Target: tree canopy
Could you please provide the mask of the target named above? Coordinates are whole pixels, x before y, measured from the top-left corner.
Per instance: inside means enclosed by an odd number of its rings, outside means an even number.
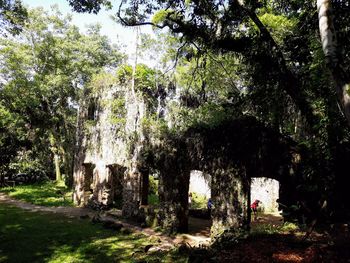
[[[61,16],[55,7],[51,13],[46,12],[41,9],[32,9],[28,11],[28,19],[17,37],[1,39],[1,83],[0,98],[2,126],[6,130],[9,137],[5,136],[2,140],[3,144],[10,146],[16,151],[20,151],[22,143],[13,143],[11,139],[13,137],[20,141],[24,140],[29,154],[28,158],[41,169],[50,172],[49,159],[45,158],[45,153],[56,157],[56,170],[58,178],[61,167],[59,163],[63,162],[64,174],[71,174],[77,106],[79,99],[83,94],[84,88],[94,75],[106,69],[115,67],[123,57],[116,47],[111,45],[106,37],[99,34],[99,26],[91,26],[86,35],[80,33],[77,27],[71,25],[70,18]],[[8,154],[6,149],[2,147],[2,154]]]
[[[0,34],[5,35],[9,33],[15,34],[19,32],[20,31],[23,24],[27,17],[27,11],[19,0],[4,0],[0,1]]]

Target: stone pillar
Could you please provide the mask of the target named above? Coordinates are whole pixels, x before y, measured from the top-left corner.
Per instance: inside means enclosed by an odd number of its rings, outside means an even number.
[[[141,175],[138,171],[132,170],[134,171],[127,171],[124,177],[123,194],[123,198],[122,213],[124,217],[131,218],[138,216],[139,212],[139,208],[141,199],[140,190],[140,185]]]
[[[83,180],[84,166],[81,166],[81,168],[79,170],[77,169],[74,174],[73,195],[73,201],[75,205],[81,206],[83,201],[84,190],[83,186],[84,182]]]
[[[105,176],[103,179],[104,182],[101,199],[102,204],[108,206],[112,205],[113,201],[114,194],[113,181],[113,171],[112,171],[110,166],[108,165],[105,166],[105,170],[104,172]]]
[[[249,225],[249,180],[247,179],[244,167],[237,166],[226,169],[220,168],[212,170],[212,195],[213,207],[211,215],[213,221],[211,231],[211,237],[216,238],[223,234],[237,231],[243,229],[248,229]]]
[[[89,200],[93,193],[92,187],[93,181],[93,172],[95,165],[91,163],[86,163],[82,165],[81,177],[82,187],[82,192],[81,205],[85,206],[86,205],[87,205]]]
[[[161,171],[160,170],[159,190],[160,208],[158,221],[163,229],[168,233],[184,232],[188,232],[188,195],[190,174],[190,170],[186,171],[172,167],[173,168]]]

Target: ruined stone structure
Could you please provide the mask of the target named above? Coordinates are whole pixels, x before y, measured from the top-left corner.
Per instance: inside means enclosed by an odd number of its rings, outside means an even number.
[[[92,96],[88,95],[80,105],[74,171],[74,202],[80,206],[98,204],[108,206],[122,199],[123,216],[135,218],[148,217],[156,218],[159,225],[169,232],[188,231],[188,199],[190,175],[191,171],[198,170],[211,175],[211,197],[213,201],[212,218],[212,236],[218,236],[225,232],[239,228],[249,229],[250,219],[250,181],[252,177],[267,177],[276,179],[282,183],[288,184],[292,182],[293,165],[289,142],[260,123],[255,118],[243,116],[222,123],[215,127],[199,127],[191,129],[182,134],[164,134],[160,137],[144,133],[141,122],[148,114],[148,106],[140,96],[126,86],[106,86]],[[148,215],[149,210],[155,213],[153,209],[147,209],[148,175],[151,169],[159,174],[159,206],[155,215]],[[112,105],[122,100],[125,112],[116,112]],[[289,202],[281,197],[284,204]]]
[[[142,190],[146,180],[143,180],[146,170],[139,166],[139,160],[138,155],[141,147],[140,142],[134,143],[130,143],[130,136],[141,133],[138,130],[140,125],[139,123],[143,115],[144,104],[138,101],[127,88],[120,86],[107,86],[102,88],[97,94],[91,95],[87,95],[84,101],[80,104],[77,134],[77,141],[74,168],[74,202],[79,205],[84,206],[92,204],[108,206],[113,204],[115,200],[123,200],[123,213],[127,216],[136,216],[140,204],[147,202],[142,199],[143,195]],[[115,112],[113,108],[114,104],[118,102],[125,106],[125,111],[121,112]]]

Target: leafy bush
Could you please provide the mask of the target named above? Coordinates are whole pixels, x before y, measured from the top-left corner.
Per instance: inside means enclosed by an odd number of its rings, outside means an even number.
[[[149,194],[157,194],[158,192],[158,180],[155,179],[154,176],[149,176]]]
[[[205,195],[194,192],[192,192],[192,200],[191,207],[189,208],[196,209],[206,209],[207,207],[207,197]]]
[[[149,205],[158,205],[159,203],[159,198],[157,194],[149,194],[148,197],[148,201]]]

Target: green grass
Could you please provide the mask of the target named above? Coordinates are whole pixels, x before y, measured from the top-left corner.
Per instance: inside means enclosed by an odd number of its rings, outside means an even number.
[[[149,205],[159,205],[159,196],[156,194],[149,194],[148,197],[148,201]]]
[[[26,185],[20,185],[13,187],[0,188],[0,191],[5,193],[9,195],[10,197],[37,205],[50,206],[73,206],[72,197],[72,192],[62,183],[56,183],[51,181],[47,182],[38,184]]]
[[[0,204],[0,262],[63,262],[67,263],[72,262],[142,262],[187,262],[186,255],[179,255],[176,251],[166,252],[160,252],[153,254],[147,254],[143,252],[145,246],[152,243],[151,239],[141,234],[126,234],[102,228],[100,225],[92,225],[89,220],[71,219],[60,215],[32,212],[13,207],[8,205]]]
[[[266,224],[259,224],[254,227],[251,231],[251,235],[271,235],[276,234],[289,233],[294,232],[300,230],[298,225],[295,224],[290,222],[286,222],[283,224],[278,226],[270,224],[264,223]]]

